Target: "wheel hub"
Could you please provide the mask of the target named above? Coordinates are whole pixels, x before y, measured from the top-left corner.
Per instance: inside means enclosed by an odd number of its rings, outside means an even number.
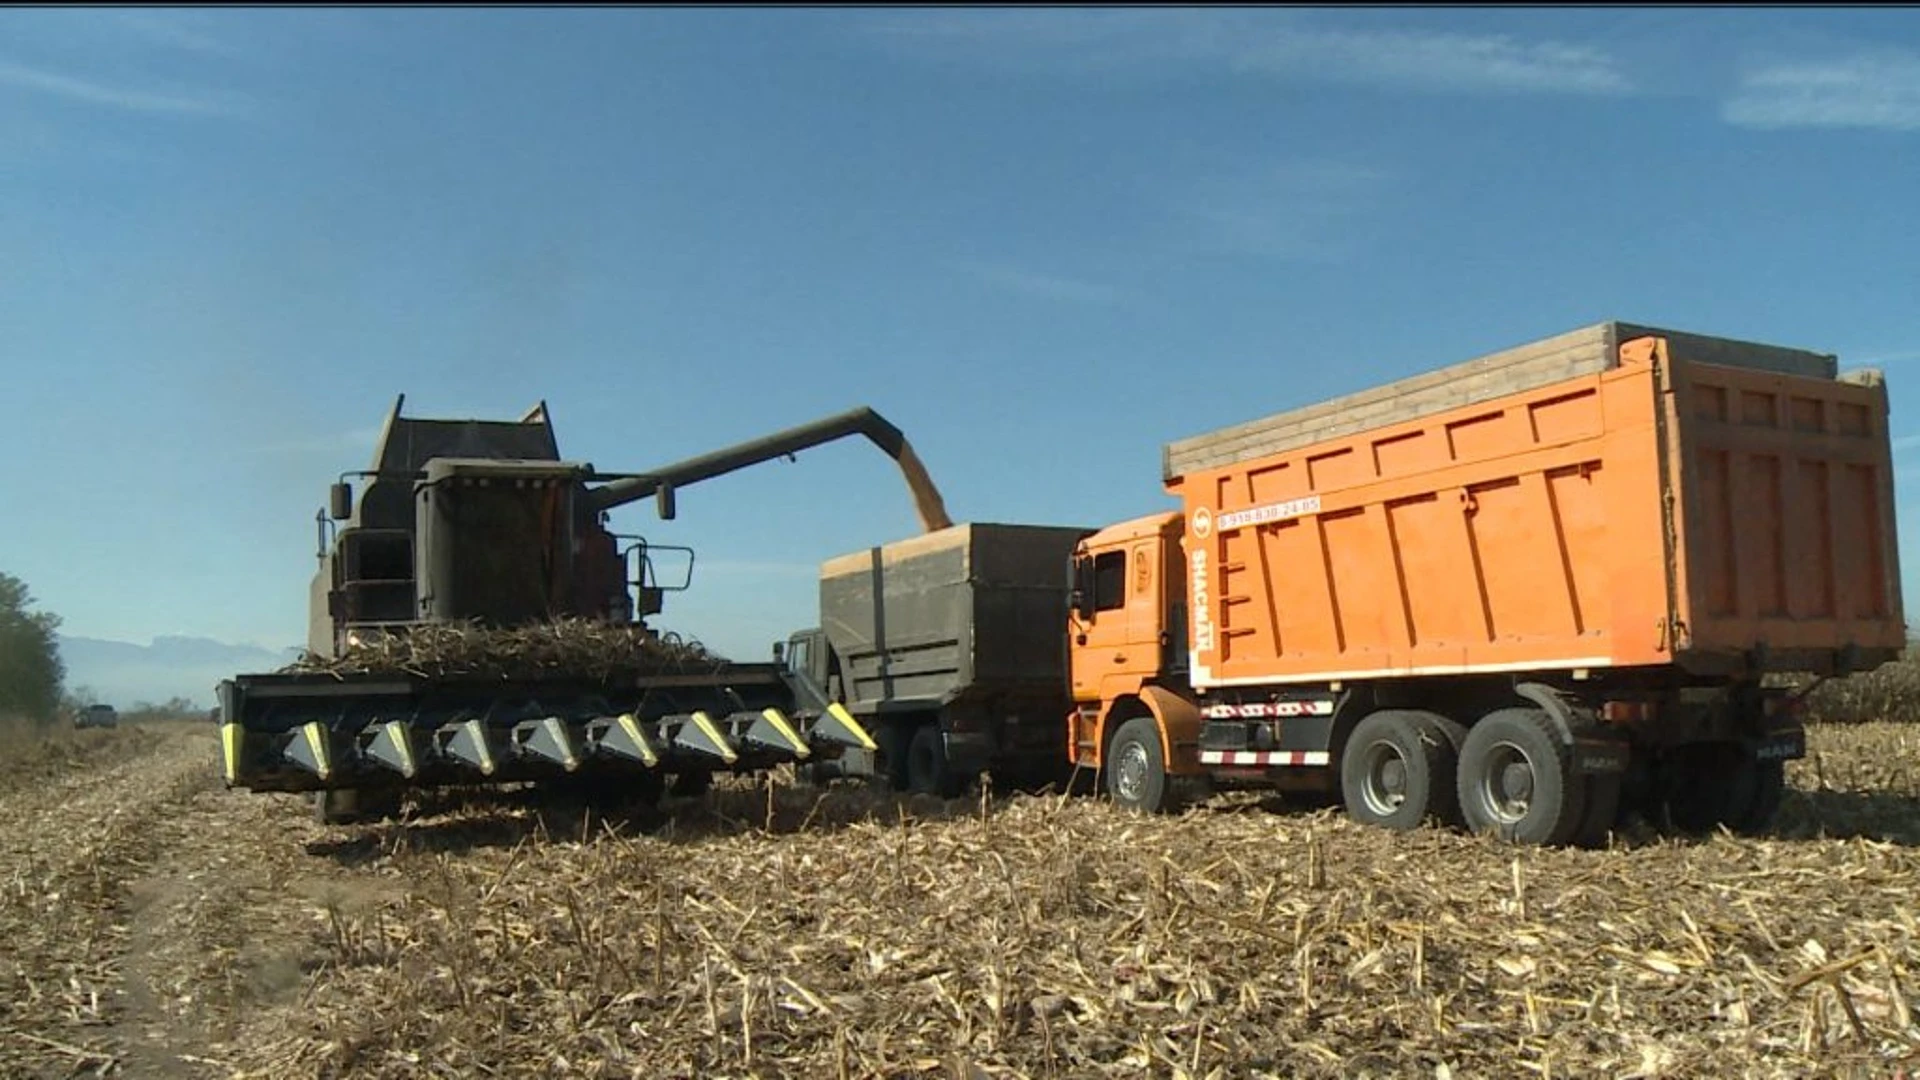
[[[1138,743],[1130,742],[1121,749],[1115,767],[1116,789],[1124,801],[1137,802],[1142,798],[1146,789],[1149,765],[1145,748]]]
[[[1481,794],[1482,804],[1492,816],[1508,824],[1517,823],[1526,817],[1530,809],[1535,783],[1531,762],[1519,747],[1506,743],[1489,749],[1489,766],[1485,771]]]
[[[1389,816],[1398,810],[1406,801],[1408,766],[1398,747],[1384,740],[1368,745],[1363,758],[1365,768],[1362,798],[1369,810],[1378,815]]]

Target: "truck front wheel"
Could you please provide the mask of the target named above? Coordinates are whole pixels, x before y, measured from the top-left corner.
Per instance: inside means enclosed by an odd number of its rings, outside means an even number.
[[[1557,846],[1568,843],[1581,826],[1586,808],[1586,777],[1573,771],[1570,748],[1559,738],[1546,714],[1537,709],[1515,708],[1493,712],[1472,726],[1462,744],[1457,779],[1463,818],[1468,829],[1477,834],[1491,831],[1504,840],[1528,845]]]
[[[1107,790],[1114,802],[1125,809],[1146,813],[1160,813],[1169,808],[1169,781],[1156,723],[1151,717],[1137,717],[1122,724],[1109,745],[1104,767]]]

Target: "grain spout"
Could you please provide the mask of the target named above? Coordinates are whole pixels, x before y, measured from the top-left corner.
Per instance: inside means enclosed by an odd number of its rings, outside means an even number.
[[[948,528],[952,525],[941,496],[925,466],[909,443],[903,439],[896,459],[914,500],[915,508],[924,532],[933,532]]]

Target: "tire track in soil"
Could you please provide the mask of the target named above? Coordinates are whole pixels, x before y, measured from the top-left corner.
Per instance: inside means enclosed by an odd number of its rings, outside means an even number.
[[[309,911],[344,890],[367,893],[367,883],[338,881],[346,871],[306,855],[303,840],[319,834],[295,799],[225,791],[217,770],[217,741],[212,730],[170,726],[127,733],[154,741],[143,750],[35,787],[0,794],[0,936],[14,956],[0,960],[0,1075],[190,1077],[231,1074],[219,1060],[221,1048],[250,1010],[273,1011],[298,993],[309,965],[325,953]]]

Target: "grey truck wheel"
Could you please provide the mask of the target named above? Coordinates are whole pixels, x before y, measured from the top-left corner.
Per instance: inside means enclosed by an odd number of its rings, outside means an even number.
[[[1134,812],[1159,813],[1170,807],[1170,786],[1156,723],[1151,717],[1136,717],[1123,723],[1110,742],[1103,767],[1108,794],[1117,805]]]
[[[1449,824],[1458,820],[1458,800],[1455,794],[1458,726],[1436,715],[1412,711],[1394,710],[1373,713],[1360,722],[1349,737],[1341,758],[1341,789],[1348,814],[1360,823],[1405,832],[1419,827],[1430,817]]]
[[[1462,744],[1457,779],[1463,819],[1468,829],[1476,834],[1491,832],[1503,840],[1529,845],[1556,846],[1566,844],[1581,826],[1586,805],[1586,779],[1573,771],[1570,749],[1559,737],[1546,713],[1533,708],[1511,708],[1490,713],[1471,728]]]
[[[945,748],[945,741],[937,723],[922,724],[914,733],[907,751],[908,788],[911,792],[932,794],[941,798],[955,798],[964,790],[964,781],[953,770]]]

